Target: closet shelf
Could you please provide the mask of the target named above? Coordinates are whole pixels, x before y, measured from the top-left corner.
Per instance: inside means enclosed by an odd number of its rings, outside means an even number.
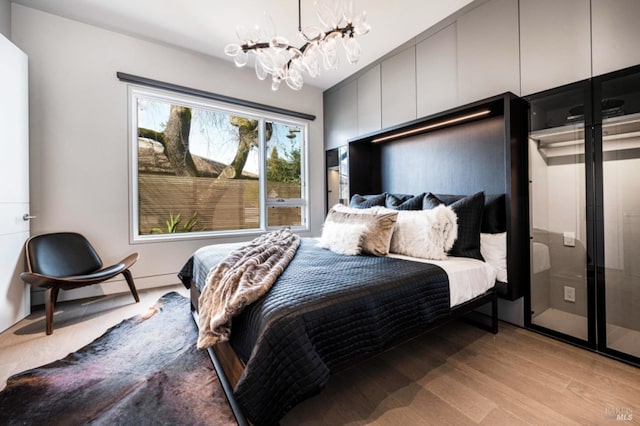
[[[551,148],[571,146],[584,144],[584,124],[582,123],[568,125],[531,132],[528,137],[538,143],[539,148]],[[603,132],[603,140],[608,141],[622,139],[636,138],[640,137],[640,113],[626,115],[604,119],[602,124]]]

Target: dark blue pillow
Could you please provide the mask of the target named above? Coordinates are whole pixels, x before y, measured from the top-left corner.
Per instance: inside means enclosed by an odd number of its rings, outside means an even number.
[[[480,192],[468,196],[446,195],[439,194],[435,197],[451,207],[458,217],[458,236],[452,248],[448,254],[452,256],[473,258],[484,261],[484,259],[480,251],[480,236],[485,199],[484,192]]]
[[[481,233],[490,233],[492,234],[506,232],[506,194],[494,194],[485,196],[484,206],[482,216]],[[446,205],[450,205],[465,197],[460,195],[455,195],[441,194],[435,195],[428,192],[423,204],[423,209],[430,209],[436,206],[438,201]]]
[[[422,209],[425,210],[429,210],[434,208],[441,204],[444,204],[442,200],[441,200],[436,196],[430,192],[424,195]]]
[[[349,207],[356,208],[362,208],[360,209],[368,208],[376,206],[384,206],[386,198],[386,193],[375,195],[367,195],[363,196],[358,194],[354,194],[350,200]]]
[[[485,199],[481,230],[482,233],[499,233],[506,232],[506,198],[505,194],[499,194],[497,195],[485,195]]]
[[[424,193],[414,196],[407,196],[399,197],[393,194],[387,194],[385,203],[386,207],[396,210],[419,210],[423,209],[423,200],[426,193]]]

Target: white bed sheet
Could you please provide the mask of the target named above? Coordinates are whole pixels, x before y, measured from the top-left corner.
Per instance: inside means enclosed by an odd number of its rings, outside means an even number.
[[[482,294],[491,288],[495,286],[497,274],[496,268],[487,263],[476,259],[457,257],[449,257],[445,260],[434,260],[410,257],[408,256],[390,253],[388,257],[396,258],[426,263],[431,263],[441,267],[448,274],[450,289],[450,306],[453,307],[476,297]]]

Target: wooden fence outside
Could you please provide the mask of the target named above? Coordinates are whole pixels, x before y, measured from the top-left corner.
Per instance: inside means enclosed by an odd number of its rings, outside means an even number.
[[[259,227],[259,181],[251,179],[223,180],[205,177],[184,177],[165,175],[140,173],[138,179],[138,193],[139,233],[143,235],[152,233],[152,229],[159,228],[167,232],[165,222],[171,216],[181,215],[181,225],[185,225],[195,212],[199,221],[191,231],[208,231],[254,229]],[[273,226],[300,225],[300,208],[278,208],[269,210],[269,224]],[[269,188],[275,190],[280,198],[300,197],[300,184],[276,183],[270,182]]]

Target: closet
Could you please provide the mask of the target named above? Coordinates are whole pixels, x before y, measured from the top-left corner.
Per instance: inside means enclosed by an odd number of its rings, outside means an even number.
[[[525,302],[525,325],[529,328],[589,348],[640,366],[640,65],[529,96],[529,134],[530,286]]]

